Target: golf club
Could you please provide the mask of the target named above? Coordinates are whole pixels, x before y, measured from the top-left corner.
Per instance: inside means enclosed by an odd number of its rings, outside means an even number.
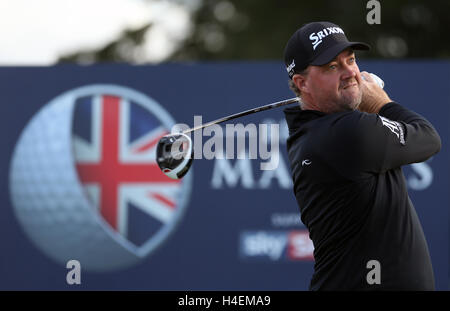
[[[193,156],[193,150],[191,138],[186,134],[212,125],[221,123],[254,113],[299,102],[299,97],[289,99],[280,101],[251,109],[215,120],[184,131],[179,133],[165,135],[159,140],[156,151],[156,160],[162,172],[172,179],[181,179],[188,171],[192,164]]]
[[[173,179],[181,179],[188,171],[192,164],[194,151],[192,145],[192,139],[186,134],[212,125],[221,123],[251,114],[283,106],[301,102],[301,98],[295,97],[251,109],[231,115],[191,128],[179,133],[165,135],[159,140],[156,151],[156,161],[162,172],[169,177]],[[377,84],[382,88],[384,87],[384,81],[372,73],[370,74]]]

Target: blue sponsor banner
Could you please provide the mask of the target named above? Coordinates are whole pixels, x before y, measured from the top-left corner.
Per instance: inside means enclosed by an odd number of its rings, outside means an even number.
[[[194,126],[196,116],[205,122],[293,96],[287,85],[287,73],[280,62],[169,64],[154,66],[104,65],[85,66],[65,65],[50,67],[0,67],[1,151],[0,156],[1,182],[0,236],[2,248],[0,259],[0,290],[307,290],[313,270],[312,244],[301,221],[293,192],[285,141],[287,130],[281,108],[247,116],[230,123],[278,125],[279,133],[279,156],[276,170],[261,170],[262,164],[269,164],[271,159],[262,157],[259,145],[257,159],[205,159],[196,159],[189,173],[180,182],[165,178],[156,165],[155,150],[159,137],[169,132],[176,122]],[[440,153],[428,161],[404,167],[410,195],[422,224],[430,249],[437,289],[447,291],[449,282],[448,149],[450,105],[450,62],[422,62],[360,61],[360,69],[378,74],[386,83],[385,88],[393,100],[427,117],[441,134],[443,147]],[[194,144],[206,146],[214,134],[193,136]],[[252,152],[247,144],[247,155]]]

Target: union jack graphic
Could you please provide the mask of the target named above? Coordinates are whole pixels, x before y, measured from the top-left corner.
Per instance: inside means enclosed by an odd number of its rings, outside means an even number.
[[[168,178],[159,170],[155,157],[155,151],[157,143],[162,136],[168,133],[168,129],[152,111],[129,98],[114,94],[95,94],[76,98],[73,123],[73,145],[77,171],[80,179],[93,206],[110,227],[136,246],[141,246],[166,225],[174,220],[177,213],[179,200],[182,193],[182,181]]]

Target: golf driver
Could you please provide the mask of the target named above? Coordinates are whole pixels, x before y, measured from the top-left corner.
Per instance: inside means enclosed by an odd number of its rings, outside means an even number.
[[[188,171],[192,164],[193,156],[193,150],[191,138],[186,134],[212,125],[217,124],[258,112],[299,102],[299,97],[293,98],[273,103],[241,112],[212,121],[184,131],[179,133],[165,135],[159,140],[156,151],[156,160],[162,172],[172,179],[181,179]]]
[[[295,97],[251,109],[215,120],[184,131],[179,133],[165,135],[159,140],[156,151],[156,161],[162,172],[169,177],[173,179],[181,179],[188,171],[192,164],[194,150],[193,150],[191,138],[186,134],[212,125],[221,123],[254,113],[300,102],[300,98]],[[370,74],[376,83],[382,88],[384,87],[384,81],[372,73]]]

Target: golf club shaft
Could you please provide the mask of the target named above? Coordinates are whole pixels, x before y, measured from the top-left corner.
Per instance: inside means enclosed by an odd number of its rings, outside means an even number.
[[[224,122],[244,116],[254,113],[267,110],[274,108],[291,104],[298,102],[300,102],[300,98],[296,97],[290,99],[284,100],[258,107],[238,113],[218,119],[198,126],[184,131],[182,132],[185,134],[216,124],[218,124]]]

